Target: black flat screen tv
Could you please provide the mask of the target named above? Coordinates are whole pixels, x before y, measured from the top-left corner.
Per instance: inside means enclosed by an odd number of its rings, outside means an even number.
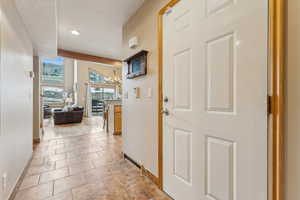
[[[127,62],[128,68],[128,72],[126,76],[127,79],[132,79],[137,77],[146,75],[147,73],[147,56],[148,52],[144,50],[125,60],[126,64]]]

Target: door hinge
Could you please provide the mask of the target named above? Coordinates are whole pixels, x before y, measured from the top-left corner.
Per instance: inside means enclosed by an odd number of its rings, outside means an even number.
[[[268,115],[271,115],[273,111],[272,106],[273,106],[272,103],[273,105],[272,100],[272,96],[268,96],[267,99],[267,109]]]

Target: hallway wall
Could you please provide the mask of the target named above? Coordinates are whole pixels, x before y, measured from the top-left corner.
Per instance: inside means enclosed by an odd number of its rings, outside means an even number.
[[[0,42],[1,46],[0,65],[0,121],[0,200],[7,200],[13,188],[32,155],[32,148],[33,132],[32,128],[33,122],[33,81],[28,76],[28,72],[33,70],[33,47],[25,28],[16,10],[13,0],[0,0],[0,29],[1,33]],[[3,187],[3,175],[7,173],[7,181],[6,188]]]
[[[64,58],[64,69],[65,75],[64,90],[67,92],[73,92],[74,80],[74,59],[66,58]]]
[[[125,76],[128,73],[126,67],[123,68],[123,94],[128,93],[128,98],[123,98],[123,109],[122,113],[123,123],[123,130],[124,142],[123,149],[125,153],[151,171],[154,175],[158,176],[158,130],[157,126],[158,122],[157,113],[158,106],[157,93],[158,90],[157,79],[158,70],[157,61],[158,54],[157,49],[157,15],[159,11],[169,0],[151,0],[145,2],[135,15],[131,18],[123,28],[123,57],[127,58],[141,50],[144,49],[149,51],[148,58],[148,72],[147,76],[134,79],[126,79]],[[128,46],[128,41],[132,36],[137,36],[139,40],[139,46],[135,49],[130,49]],[[140,87],[141,97],[137,100],[134,95],[134,87]],[[152,97],[148,97],[148,93],[152,93]]]

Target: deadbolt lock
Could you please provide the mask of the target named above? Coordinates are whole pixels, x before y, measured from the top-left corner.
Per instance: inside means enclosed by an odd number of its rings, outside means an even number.
[[[169,100],[167,96],[165,96],[163,101],[164,101],[166,104]]]

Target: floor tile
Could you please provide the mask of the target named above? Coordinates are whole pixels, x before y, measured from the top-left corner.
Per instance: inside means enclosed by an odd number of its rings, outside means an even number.
[[[96,168],[85,172],[85,175],[86,179],[89,183],[98,182],[102,180],[106,177],[112,175],[110,170],[109,168],[104,166],[105,167],[100,168]]]
[[[59,179],[54,182],[54,194],[57,194],[68,190],[82,185],[86,184],[87,182],[84,175],[83,174],[79,174],[79,175],[70,176],[65,178]]]
[[[65,153],[59,153],[61,154],[51,155],[46,157],[46,160],[52,161],[52,162],[61,160],[65,160],[67,158],[67,154]]]
[[[38,185],[39,180],[40,176],[39,175],[35,175],[33,176],[29,176],[24,178],[21,185],[20,186],[20,190],[21,190],[34,186]]]
[[[46,162],[44,165],[32,166],[30,166],[26,174],[27,175],[33,175],[40,174],[46,172],[51,171],[55,169],[55,163],[50,162]]]
[[[61,168],[63,169],[59,169],[57,170],[51,171],[44,173],[41,174],[40,179],[40,183],[43,183],[58,179],[65,177],[67,177],[69,174],[69,169],[67,168]]]
[[[36,158],[32,160],[30,165],[32,166],[43,165],[44,163],[44,158],[42,157],[38,158]]]
[[[15,200],[42,200],[46,198],[51,197],[53,193],[53,184],[52,182],[45,184],[43,184],[27,189],[18,191],[16,195]]]
[[[72,124],[60,126],[53,126],[53,120],[46,120],[43,138],[40,144],[34,145],[34,152],[33,159],[28,170],[25,174],[24,178],[14,200],[171,200],[168,196],[163,193],[158,187],[147,178],[141,175],[139,169],[131,163],[124,159],[122,153],[122,136],[117,136],[109,135],[102,130],[102,118],[98,117],[94,117],[89,119],[84,119],[81,124]]]
[[[107,188],[105,188],[104,184],[100,182],[96,183],[90,184],[88,184],[72,189],[73,199],[76,200],[90,200],[95,198],[98,196],[108,194],[108,192]]]
[[[87,162],[83,162],[72,165],[69,166],[70,175],[73,175],[87,171],[92,169],[95,168],[92,162],[88,161]]]
[[[47,200],[73,200],[73,198],[71,190],[69,191],[57,194],[51,197],[46,199]]]

